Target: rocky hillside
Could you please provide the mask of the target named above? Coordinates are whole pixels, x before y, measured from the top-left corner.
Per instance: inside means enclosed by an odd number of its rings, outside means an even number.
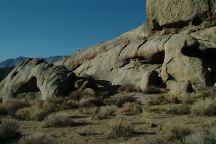
[[[96,78],[110,81],[114,84],[125,85],[130,84],[143,91],[148,91],[152,88],[161,88],[165,87],[175,93],[184,92],[195,92],[215,85],[216,79],[216,68],[215,64],[216,56],[216,41],[215,37],[216,29],[216,19],[215,15],[216,11],[216,0],[200,0],[202,1],[186,0],[181,1],[177,0],[147,0],[147,22],[138,28],[126,33],[115,39],[92,47],[77,53],[57,63],[57,65],[63,65],[80,76],[90,75]]]
[[[173,0],[147,0],[147,21],[139,27],[122,35],[115,39],[97,45],[78,52],[67,58],[61,60],[55,63],[56,66],[50,65],[44,62],[39,62],[39,64],[33,64],[36,62],[30,62],[26,61],[22,64],[18,65],[0,85],[0,90],[4,92],[6,97],[13,97],[19,91],[15,83],[22,83],[22,85],[31,84],[33,78],[37,80],[37,86],[45,97],[50,97],[48,91],[52,91],[53,96],[59,96],[58,89],[69,87],[64,83],[67,83],[68,78],[67,74],[73,71],[78,77],[92,77],[95,79],[109,81],[114,85],[129,85],[140,91],[150,93],[156,89],[169,91],[176,94],[184,92],[196,92],[214,86],[216,81],[216,41],[215,37],[216,29],[216,19],[215,15],[216,9],[216,4],[215,0],[205,0],[199,1],[189,0],[185,1]],[[53,70],[54,74],[56,69],[60,70],[60,74],[49,75]],[[72,91],[72,86],[66,92]],[[66,66],[67,70],[63,68],[62,66]],[[56,75],[60,78],[54,79]],[[43,83],[46,79],[46,84]]]
[[[29,58],[25,57],[20,56],[20,57],[13,59],[8,59],[4,61],[0,62],[0,67],[3,68],[9,68],[14,67],[19,63]],[[53,63],[61,59],[67,57],[65,56],[52,56],[54,57],[43,58],[49,63]]]

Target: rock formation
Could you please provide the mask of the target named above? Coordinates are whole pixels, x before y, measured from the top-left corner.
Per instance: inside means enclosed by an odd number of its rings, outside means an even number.
[[[79,91],[81,90],[96,94],[97,90],[102,88],[106,90],[106,86],[115,91],[112,87],[109,82],[114,85],[131,85],[144,92],[150,92],[155,89],[167,88],[171,93],[178,94],[184,92],[194,92],[214,86],[216,81],[216,5],[216,0],[147,0],[147,22],[136,29],[128,32],[113,40],[102,43],[76,53],[69,57],[56,62],[55,66],[47,63],[41,59],[28,59],[18,65],[0,84],[1,97],[6,99],[19,96],[20,93],[31,92],[40,92],[43,99],[61,96],[68,96],[74,88]],[[89,75],[99,81],[88,80]]]
[[[173,92],[175,93],[184,92],[193,92],[201,90],[214,85],[216,81],[216,20],[216,0],[147,0],[147,22],[138,28],[124,34],[116,39],[103,43],[97,45],[93,47],[86,49],[56,63],[56,65],[64,65],[68,70],[73,71],[80,76],[90,75],[98,79],[106,80],[110,81],[114,84],[124,85],[125,84],[131,84],[144,91],[147,91],[152,88],[165,86]]]
[[[0,84],[1,97],[4,99],[14,98],[20,96],[18,95],[23,93],[30,92],[40,92],[43,100],[44,99],[51,98],[60,96],[64,96],[68,95],[70,91],[74,88],[74,82],[77,76],[73,73],[68,71],[65,67],[61,66],[55,66],[51,64],[49,64],[43,60],[41,59],[27,59],[16,66],[16,68],[11,71],[11,72]]]

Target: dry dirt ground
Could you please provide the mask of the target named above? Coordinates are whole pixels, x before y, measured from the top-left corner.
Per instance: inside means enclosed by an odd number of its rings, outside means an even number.
[[[167,110],[174,106],[178,106],[180,104],[167,103],[169,104],[160,104],[148,105],[147,107],[145,102],[141,104],[143,111],[136,114],[129,114],[119,113],[109,117],[102,119],[97,119],[89,115],[81,113],[78,109],[73,109],[65,110],[57,112],[58,113],[74,119],[81,124],[76,126],[43,128],[42,125],[43,121],[25,121],[9,116],[1,116],[0,119],[12,119],[16,120],[19,126],[22,136],[27,136],[36,133],[42,133],[47,134],[53,137],[58,144],[152,144],[175,143],[181,143],[182,140],[178,136],[179,133],[175,135],[173,139],[171,139],[171,129],[179,129],[183,128],[185,129],[189,129],[191,133],[202,127],[206,127],[216,123],[216,116],[195,116],[190,113],[186,114],[178,114],[168,113]],[[134,130],[133,134],[129,136],[125,137],[109,137],[113,125],[121,121],[131,126]],[[153,97],[155,97],[158,95],[149,95],[133,93],[129,95],[134,95],[140,100],[147,101]],[[15,144],[19,140],[15,140],[11,142],[5,142],[5,144]],[[122,108],[117,108],[116,112],[117,111]]]

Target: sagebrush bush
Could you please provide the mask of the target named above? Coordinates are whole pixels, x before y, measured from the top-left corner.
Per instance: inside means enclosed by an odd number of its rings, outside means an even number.
[[[152,98],[148,101],[148,105],[152,106],[153,105],[162,105],[172,103],[179,104],[180,102],[179,98],[177,96],[173,95],[166,95],[162,94],[162,95],[155,96],[151,97]]]
[[[29,136],[24,137],[20,139],[19,144],[57,144],[56,140],[52,137],[48,135],[39,133],[34,133],[36,134],[33,134]]]
[[[29,108],[23,108],[18,110],[15,115],[16,117],[17,118],[21,120],[31,120],[31,116],[32,112],[33,111],[31,107]]]
[[[203,98],[205,99],[200,99],[192,105],[191,109],[191,113],[194,115],[200,116],[209,115],[207,116],[215,115],[216,113],[216,98]]]
[[[172,140],[176,140],[182,142],[184,141],[185,137],[189,135],[191,132],[190,128],[189,128],[185,126],[172,125],[171,124],[169,128],[170,136],[169,136],[170,138],[168,139]]]
[[[181,115],[185,115],[190,113],[190,106],[182,104],[180,105],[171,106],[171,108],[167,110],[167,113],[172,114]]]
[[[11,100],[6,101],[2,103],[2,105],[7,112],[7,114],[12,115],[13,115],[17,112],[16,111],[22,108],[29,107],[30,105],[29,103],[24,101],[24,100],[15,99],[11,99]]]
[[[134,115],[139,114],[143,112],[143,107],[139,104],[134,102],[132,103],[127,103],[118,111],[120,114],[129,115]]]
[[[4,119],[3,119],[0,124],[0,142],[3,141],[11,141],[12,139],[16,139],[20,137],[21,133],[19,132],[19,128],[16,122],[12,120]]]
[[[87,97],[89,98],[81,99],[79,103],[79,107],[93,107],[97,106],[98,107],[104,105],[103,100],[103,98],[101,97]]]
[[[215,126],[211,127],[213,128],[201,129],[198,131],[197,131],[194,133],[186,137],[185,142],[185,144],[216,144],[216,128]]]
[[[182,104],[186,105],[189,104],[193,104],[195,100],[193,96],[190,94],[183,94],[179,96],[179,98]]]
[[[131,103],[136,101],[135,97],[131,96],[123,96],[121,97],[116,97],[108,99],[105,99],[104,102],[106,105],[114,105],[120,107],[121,107],[125,104],[127,103]]]
[[[105,119],[109,117],[109,116],[113,116],[116,111],[117,107],[115,106],[102,106],[104,107],[100,107],[98,111],[95,112],[98,112],[94,114],[96,115],[92,116],[97,119]]]
[[[50,127],[67,127],[76,126],[78,123],[73,120],[75,119],[70,118],[70,117],[58,114],[51,114],[53,115],[49,115],[45,120],[42,125],[42,127],[47,127],[45,128]]]
[[[90,116],[95,116],[98,112],[100,108],[98,107],[91,107],[87,108],[89,107],[85,107],[83,108],[79,108],[79,110],[78,111],[83,114]]]
[[[111,130],[108,136],[110,138],[122,138],[120,137],[128,138],[134,135],[135,134],[135,130],[134,129],[129,123],[124,121],[120,121],[120,122],[115,123],[117,122],[115,122],[111,124]]]

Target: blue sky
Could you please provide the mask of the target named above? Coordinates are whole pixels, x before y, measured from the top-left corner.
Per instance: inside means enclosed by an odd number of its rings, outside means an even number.
[[[0,61],[9,58],[14,58],[19,56],[38,57],[45,57],[57,55],[69,55],[80,49],[85,48],[103,41],[111,39],[121,34],[142,24],[145,19],[145,0],[0,0]]]

